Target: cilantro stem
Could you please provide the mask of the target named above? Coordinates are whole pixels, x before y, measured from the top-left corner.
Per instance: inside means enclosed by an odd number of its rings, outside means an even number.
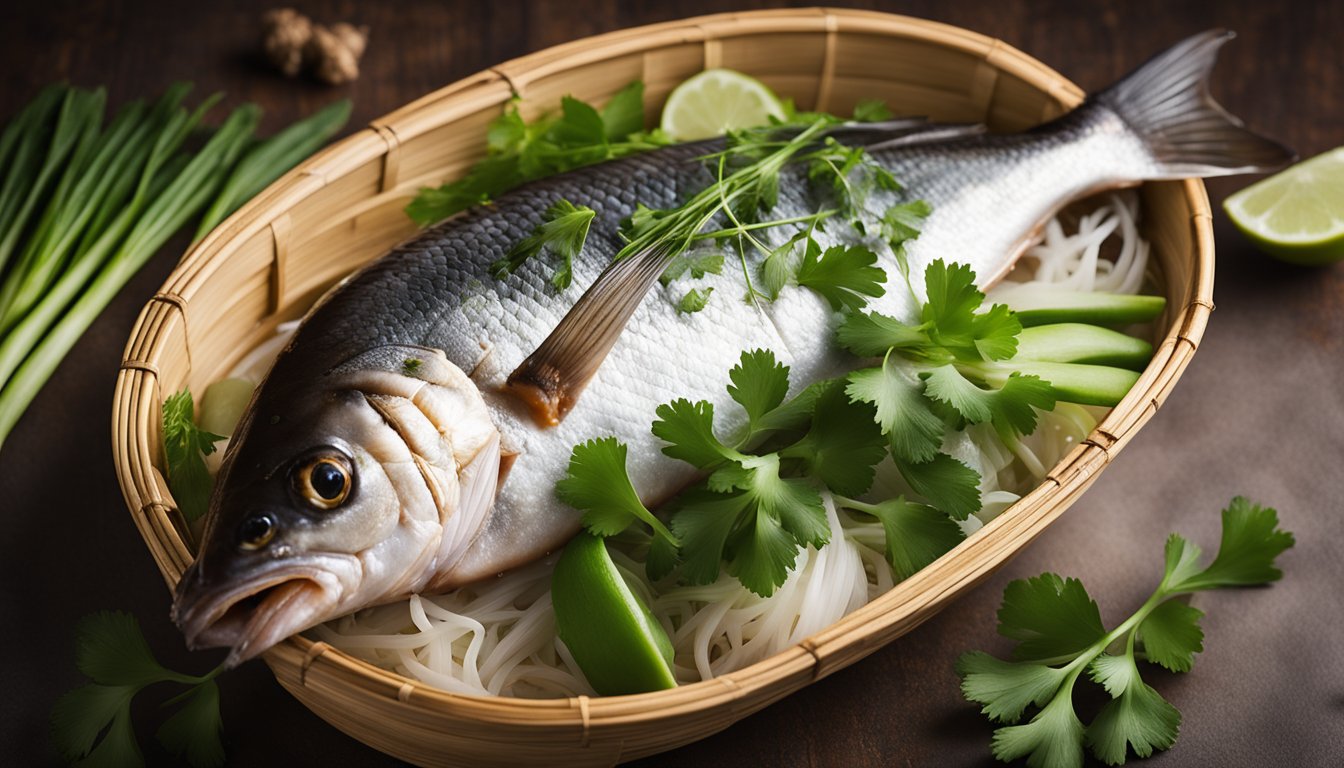
[[[780,226],[797,223],[814,223],[829,218],[838,212],[833,209],[825,209],[816,213],[753,223],[701,233],[694,236],[692,240],[718,239],[753,230],[774,228]]]

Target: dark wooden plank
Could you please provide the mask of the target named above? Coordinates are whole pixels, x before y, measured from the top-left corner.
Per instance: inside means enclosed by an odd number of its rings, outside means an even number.
[[[951,665],[969,648],[1005,649],[993,636],[994,612],[1006,581],[1051,569],[1086,579],[1109,621],[1138,605],[1159,574],[1161,541],[1173,529],[1213,547],[1219,507],[1237,491],[1276,503],[1300,544],[1283,559],[1288,579],[1271,589],[1201,596],[1208,647],[1189,676],[1154,675],[1155,685],[1185,713],[1180,744],[1159,760],[1166,765],[1328,765],[1344,753],[1344,667],[1334,639],[1344,627],[1344,608],[1334,593],[1344,581],[1344,567],[1332,544],[1343,477],[1336,464],[1344,451],[1344,302],[1344,271],[1297,269],[1274,263],[1250,250],[1219,214],[1218,307],[1202,349],[1166,407],[1082,501],[1002,573],[896,644],[708,740],[646,761],[642,765],[987,765],[990,727],[960,698]],[[263,3],[98,2],[7,3],[0,10],[0,116],[7,116],[51,80],[108,85],[113,103],[155,92],[175,78],[194,80],[200,93],[226,89],[228,106],[254,100],[266,109],[265,130],[272,130],[344,95],[356,101],[351,129],[443,84],[522,53],[612,29],[715,11],[774,6],[779,3],[641,2],[304,2],[301,8],[315,17],[369,24],[373,34],[360,81],[334,90],[274,76],[258,61],[254,38]],[[55,698],[80,681],[71,661],[72,629],[79,616],[99,608],[128,609],[140,617],[152,644],[169,663],[203,670],[215,657],[188,654],[167,619],[168,596],[125,513],[114,478],[107,436],[109,404],[122,347],[140,307],[170,270],[184,243],[178,240],[136,278],[77,346],[0,452],[0,583],[1,649],[0,748],[15,765],[52,762],[45,719]],[[1029,52],[1091,90],[1103,86],[1179,37],[1215,25],[1240,32],[1218,69],[1213,91],[1232,111],[1308,156],[1344,142],[1344,64],[1337,46],[1344,33],[1344,3],[1277,3],[1063,2],[913,0],[846,4],[928,17],[982,31]],[[226,737],[234,765],[386,765],[393,761],[332,730],[282,692],[261,664],[252,664],[223,678]],[[1245,181],[1221,180],[1209,185],[1215,203]],[[155,711],[139,711],[143,744],[150,745]]]

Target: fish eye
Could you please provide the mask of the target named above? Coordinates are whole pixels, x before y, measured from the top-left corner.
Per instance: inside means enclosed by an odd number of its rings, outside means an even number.
[[[239,537],[241,547],[246,550],[255,550],[265,546],[274,538],[277,526],[273,517],[266,513],[260,513],[245,518],[239,527]]]
[[[347,462],[343,457],[324,455],[312,459],[297,466],[293,476],[294,487],[302,500],[315,509],[324,511],[334,509],[342,504],[348,497],[352,484],[351,473]]]

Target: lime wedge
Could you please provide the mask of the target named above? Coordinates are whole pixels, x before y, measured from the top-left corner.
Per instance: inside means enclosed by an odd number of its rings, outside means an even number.
[[[676,687],[672,668],[672,645],[663,628],[628,586],[613,562],[603,540],[582,531],[567,545],[555,567],[552,578],[552,597],[558,634],[595,690],[602,695],[632,694]]]
[[[1302,264],[1324,264],[1344,259],[1344,147],[1340,147],[1293,166],[1232,195],[1224,201],[1224,208],[1235,225],[1262,250],[1285,261]]]
[[[702,72],[681,83],[669,96],[662,113],[661,128],[675,140],[690,141],[720,136],[728,131],[769,124],[769,117],[783,118],[785,113],[782,104],[770,89],[758,80],[729,69],[711,69]]]

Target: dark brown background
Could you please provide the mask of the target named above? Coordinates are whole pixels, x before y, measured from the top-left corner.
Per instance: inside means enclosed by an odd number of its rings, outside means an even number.
[[[894,645],[706,741],[644,761],[643,765],[987,765],[991,727],[959,696],[953,661],[968,648],[1007,649],[994,633],[994,613],[1006,581],[1050,569],[1085,579],[1110,622],[1136,608],[1160,577],[1162,539],[1175,529],[1212,548],[1216,544],[1219,508],[1236,492],[1275,504],[1300,543],[1282,558],[1286,579],[1271,588],[1201,595],[1207,649],[1187,676],[1152,673],[1149,680],[1185,714],[1178,745],[1154,761],[1165,766],[1340,765],[1344,758],[1344,558],[1338,532],[1344,451],[1344,268],[1303,269],[1278,264],[1251,250],[1217,211],[1218,308],[1197,357],[1162,411],[1077,505],[1000,574]],[[299,7],[321,19],[369,24],[373,33],[360,81],[334,90],[282,79],[256,63],[257,16],[272,3],[64,2],[25,0],[0,9],[0,118],[7,118],[49,80],[108,85],[112,103],[155,93],[173,79],[193,79],[201,92],[225,89],[229,106],[253,99],[265,107],[268,132],[346,94],[356,103],[348,131],[430,90],[501,61],[575,38],[638,24],[774,3],[650,2],[299,2]],[[108,434],[113,382],[123,346],[140,307],[171,269],[183,245],[178,241],[131,283],[71,354],[0,452],[0,618],[0,752],[9,765],[55,762],[47,737],[47,713],[58,695],[81,682],[72,662],[72,629],[79,616],[99,608],[123,608],[139,616],[154,648],[169,663],[190,670],[207,670],[216,657],[188,654],[167,619],[168,595],[121,502],[112,468]],[[853,4],[938,19],[1000,38],[1040,59],[1092,91],[1184,36],[1218,24],[1241,33],[1217,69],[1213,91],[1232,112],[1308,156],[1344,143],[1344,2],[1248,3],[924,1]],[[233,765],[388,765],[393,761],[332,730],[283,692],[261,664],[250,664],[221,680],[228,751]],[[150,735],[159,713],[147,705],[136,712],[151,761],[164,762]],[[1210,183],[1215,204],[1246,180]]]

